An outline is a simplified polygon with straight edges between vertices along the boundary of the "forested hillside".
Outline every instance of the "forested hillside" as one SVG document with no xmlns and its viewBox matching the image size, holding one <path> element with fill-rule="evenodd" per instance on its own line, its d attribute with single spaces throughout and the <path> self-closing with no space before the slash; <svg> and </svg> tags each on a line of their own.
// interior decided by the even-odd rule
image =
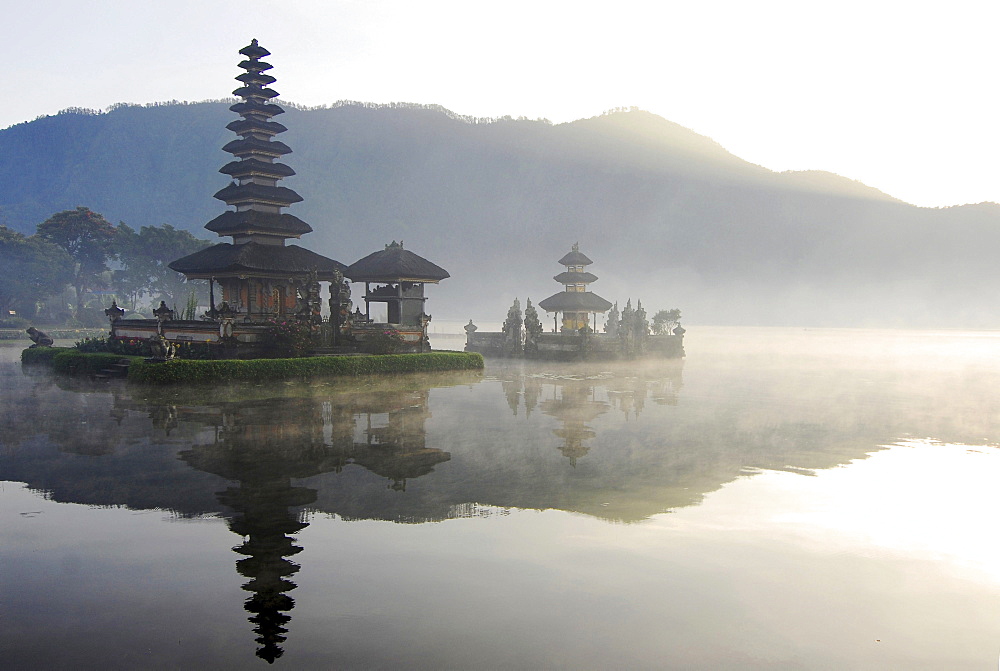
<svg viewBox="0 0 1000 671">
<path fill-rule="evenodd" d="M 288 210 L 314 227 L 301 244 L 348 264 L 394 240 L 451 271 L 452 278 L 429 290 L 428 310 L 438 319 L 500 321 L 514 297 L 540 299 L 558 291 L 556 261 L 576 242 L 595 263 L 590 269 L 600 278 L 591 288 L 610 301 L 641 298 L 648 311 L 678 306 L 692 323 L 1000 327 L 1000 315 L 991 302 L 999 278 L 994 256 L 1000 242 L 1000 206 L 991 203 L 942 209 L 919 209 L 854 181 L 824 172 L 775 173 L 737 158 L 710 139 L 651 114 L 633 109 L 560 125 L 528 120 L 473 121 L 434 107 L 347 105 L 301 111 L 286 105 L 284 141 L 295 151 L 283 161 L 299 173 L 283 182 L 305 199 Z M 234 136 L 223 127 L 236 118 L 225 102 L 118 108 L 103 114 L 65 113 L 0 130 L 0 223 L 29 234 L 52 213 L 83 205 L 134 228 L 165 223 L 210 238 L 202 226 L 226 207 L 211 197 L 228 179 L 216 171 L 232 157 L 220 150 Z"/>
</svg>

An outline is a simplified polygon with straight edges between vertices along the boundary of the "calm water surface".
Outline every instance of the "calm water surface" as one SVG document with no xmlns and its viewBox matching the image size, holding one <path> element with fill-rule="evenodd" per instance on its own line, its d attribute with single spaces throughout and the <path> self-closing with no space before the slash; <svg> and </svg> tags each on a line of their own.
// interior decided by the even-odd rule
<svg viewBox="0 0 1000 671">
<path fill-rule="evenodd" d="M 1000 487 L 1000 333 L 691 328 L 684 362 L 576 365 L 491 363 L 484 372 L 242 387 L 149 389 L 57 377 L 17 364 L 20 348 L 0 348 L 0 656 L 6 668 L 260 668 L 390 668 L 993 669 L 1000 653 Z"/>
</svg>

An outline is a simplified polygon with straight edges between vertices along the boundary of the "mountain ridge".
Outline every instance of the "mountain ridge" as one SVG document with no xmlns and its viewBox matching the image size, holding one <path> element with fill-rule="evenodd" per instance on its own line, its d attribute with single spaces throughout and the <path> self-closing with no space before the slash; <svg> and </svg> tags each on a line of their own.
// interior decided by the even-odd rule
<svg viewBox="0 0 1000 671">
<path fill-rule="evenodd" d="M 453 278 L 430 290 L 429 311 L 458 319 L 501 320 L 513 297 L 540 299 L 561 289 L 551 279 L 560 269 L 555 262 L 575 241 L 594 260 L 599 281 L 592 289 L 611 301 L 641 298 L 648 311 L 679 306 L 691 320 L 709 323 L 836 325 L 935 325 L 1000 326 L 989 305 L 989 287 L 1000 279 L 988 252 L 1000 243 L 1000 206 L 988 204 L 921 209 L 854 180 L 822 171 L 772 171 L 737 157 L 710 138 L 646 111 L 628 109 L 561 124 L 523 119 L 472 120 L 436 106 L 350 104 L 308 109 L 279 101 L 287 109 L 280 121 L 290 129 L 279 138 L 294 150 L 284 161 L 298 174 L 282 182 L 305 199 L 288 210 L 314 227 L 301 244 L 348 264 L 394 239 L 449 270 Z M 0 222 L 27 233 L 54 212 L 82 204 L 133 227 L 168 223 L 209 239 L 203 225 L 226 209 L 211 196 L 228 182 L 217 170 L 232 158 L 220 148 L 235 137 L 224 126 L 234 119 L 227 100 L 174 105 L 118 106 L 98 114 L 64 113 L 0 130 Z"/>
</svg>

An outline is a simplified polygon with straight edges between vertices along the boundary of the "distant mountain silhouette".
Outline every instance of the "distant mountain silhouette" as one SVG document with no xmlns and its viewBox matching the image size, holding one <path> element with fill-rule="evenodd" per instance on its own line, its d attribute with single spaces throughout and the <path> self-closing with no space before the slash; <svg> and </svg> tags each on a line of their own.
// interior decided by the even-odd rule
<svg viewBox="0 0 1000 671">
<path fill-rule="evenodd" d="M 287 113 L 279 119 L 290 129 L 280 138 L 295 151 L 284 160 L 299 173 L 285 181 L 305 199 L 289 210 L 315 228 L 301 244 L 348 264 L 394 240 L 447 269 L 453 277 L 429 291 L 428 311 L 438 319 L 501 321 L 513 297 L 540 299 L 560 290 L 551 277 L 561 270 L 556 261 L 578 240 L 599 280 L 591 289 L 611 301 L 641 298 L 648 312 L 678 306 L 692 323 L 1000 327 L 1000 311 L 993 309 L 993 289 L 1000 279 L 993 252 L 1000 247 L 1000 206 L 992 203 L 937 209 L 917 208 L 849 178 L 818 171 L 776 173 L 734 156 L 712 140 L 648 112 L 627 110 L 559 125 L 527 120 L 472 121 L 435 106 L 346 104 L 306 111 L 284 103 Z M 223 127 L 236 117 L 224 102 L 117 107 L 104 114 L 64 113 L 0 130 L 0 222 L 27 233 L 54 212 L 82 204 L 133 227 L 168 223 L 207 238 L 203 225 L 225 208 L 211 197 L 228 179 L 216 171 L 232 158 L 220 148 L 234 136 Z"/>
</svg>

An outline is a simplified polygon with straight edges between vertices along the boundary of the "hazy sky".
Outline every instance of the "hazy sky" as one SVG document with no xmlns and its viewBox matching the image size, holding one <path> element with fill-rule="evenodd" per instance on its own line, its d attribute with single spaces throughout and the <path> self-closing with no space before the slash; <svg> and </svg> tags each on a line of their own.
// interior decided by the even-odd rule
<svg viewBox="0 0 1000 671">
<path fill-rule="evenodd" d="M 638 106 L 713 138 L 736 155 L 774 170 L 821 169 L 839 173 L 918 205 L 939 206 L 1000 199 L 1000 119 L 997 86 L 1000 63 L 1000 4 L 994 0 L 908 1 L 634 1 L 458 0 L 175 0 L 169 3 L 138 0 L 0 0 L 4 10 L 0 33 L 7 60 L 0 128 L 73 106 L 103 109 L 112 103 L 221 98 L 235 88 L 237 50 L 255 37 L 268 49 L 282 99 L 312 106 L 342 100 L 437 103 L 463 115 L 545 117 L 556 123 L 593 116 L 616 106 Z"/>
</svg>

